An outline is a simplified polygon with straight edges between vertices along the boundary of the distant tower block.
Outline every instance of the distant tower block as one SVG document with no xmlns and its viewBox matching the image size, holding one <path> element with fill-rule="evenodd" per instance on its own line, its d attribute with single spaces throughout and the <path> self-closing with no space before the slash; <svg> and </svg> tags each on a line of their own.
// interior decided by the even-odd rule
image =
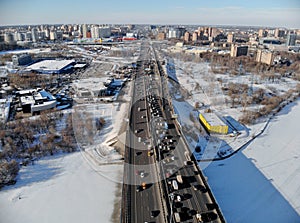
<svg viewBox="0 0 300 223">
<path fill-rule="evenodd" d="M 234 37 L 233 33 L 229 33 L 227 36 L 227 42 L 229 43 L 233 43 Z"/>
<path fill-rule="evenodd" d="M 189 32 L 185 32 L 184 37 L 184 41 L 186 42 L 190 42 L 191 38 L 189 37 L 191 36 Z"/>
<path fill-rule="evenodd" d="M 192 41 L 195 42 L 198 40 L 198 33 L 196 32 L 194 32 L 192 36 Z"/>
</svg>

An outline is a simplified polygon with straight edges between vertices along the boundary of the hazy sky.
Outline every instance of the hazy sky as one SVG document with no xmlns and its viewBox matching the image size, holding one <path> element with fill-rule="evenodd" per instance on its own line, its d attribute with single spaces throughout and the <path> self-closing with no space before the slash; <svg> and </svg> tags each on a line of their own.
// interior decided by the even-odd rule
<svg viewBox="0 0 300 223">
<path fill-rule="evenodd" d="M 243 25 L 266 26 L 296 28 L 300 28 L 300 0 L 186 0 L 119 0 L 17 0 L 0 0 L 0 25 L 25 24 L 86 23 L 131 23 L 164 24 L 200 24 L 223 25 Z"/>
</svg>

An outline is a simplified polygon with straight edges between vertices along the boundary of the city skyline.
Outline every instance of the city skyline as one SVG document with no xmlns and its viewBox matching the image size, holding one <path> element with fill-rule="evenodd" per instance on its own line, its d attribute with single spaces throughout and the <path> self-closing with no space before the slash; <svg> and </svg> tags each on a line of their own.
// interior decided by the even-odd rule
<svg viewBox="0 0 300 223">
<path fill-rule="evenodd" d="M 0 25 L 57 24 L 101 23 L 116 24 L 121 24 L 125 23 L 134 24 L 192 24 L 227 25 L 258 26 L 273 27 L 300 28 L 300 4 L 299 0 L 275 1 L 270 0 L 262 1 L 255 0 L 248 2 L 235 0 L 221 1 L 217 0 L 207 1 L 199 1 L 193 0 L 186 4 L 179 0 L 169 1 L 163 1 L 153 0 L 150 2 L 144 2 L 133 0 L 122 1 L 116 0 L 111 2 L 107 1 L 100 1 L 88 0 L 84 1 L 78 0 L 68 0 L 64 1 L 54 0 L 50 1 L 40 0 L 41 1 L 31 0 L 24 1 L 16 0 L 0 0 Z"/>
</svg>

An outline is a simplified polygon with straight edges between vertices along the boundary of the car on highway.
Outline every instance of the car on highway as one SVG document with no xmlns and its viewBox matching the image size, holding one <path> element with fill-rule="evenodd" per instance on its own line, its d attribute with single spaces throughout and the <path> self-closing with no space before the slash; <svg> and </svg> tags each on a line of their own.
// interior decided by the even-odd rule
<svg viewBox="0 0 300 223">
<path fill-rule="evenodd" d="M 136 192 L 140 192 L 142 190 L 141 186 L 138 185 L 136 188 Z"/>
<path fill-rule="evenodd" d="M 145 174 L 144 171 L 141 171 L 140 173 L 140 177 L 143 178 L 144 178 Z"/>
<path fill-rule="evenodd" d="M 188 161 L 184 161 L 184 165 L 187 165 L 185 166 L 189 165 L 193 165 L 193 162 L 189 160 Z"/>
<path fill-rule="evenodd" d="M 143 152 L 139 151 L 134 154 L 137 156 L 138 156 L 142 154 L 142 153 Z"/>
<path fill-rule="evenodd" d="M 197 191 L 199 188 L 200 187 L 196 184 L 192 184 L 191 186 L 193 190 Z"/>
<path fill-rule="evenodd" d="M 151 211 L 150 217 L 153 218 L 154 218 L 158 216 L 160 212 L 160 210 L 155 210 Z"/>
</svg>

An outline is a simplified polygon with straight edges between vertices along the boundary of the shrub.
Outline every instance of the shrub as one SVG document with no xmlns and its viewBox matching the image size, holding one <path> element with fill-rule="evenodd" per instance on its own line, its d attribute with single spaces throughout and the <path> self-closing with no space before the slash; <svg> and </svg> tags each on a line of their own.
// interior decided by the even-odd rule
<svg viewBox="0 0 300 223">
<path fill-rule="evenodd" d="M 5 185 L 9 184 L 13 184 L 17 181 L 15 181 L 15 177 L 17 176 L 19 170 L 19 166 L 17 162 L 14 160 L 13 160 L 9 162 L 5 161 L 0 163 L 0 188 Z"/>
</svg>

